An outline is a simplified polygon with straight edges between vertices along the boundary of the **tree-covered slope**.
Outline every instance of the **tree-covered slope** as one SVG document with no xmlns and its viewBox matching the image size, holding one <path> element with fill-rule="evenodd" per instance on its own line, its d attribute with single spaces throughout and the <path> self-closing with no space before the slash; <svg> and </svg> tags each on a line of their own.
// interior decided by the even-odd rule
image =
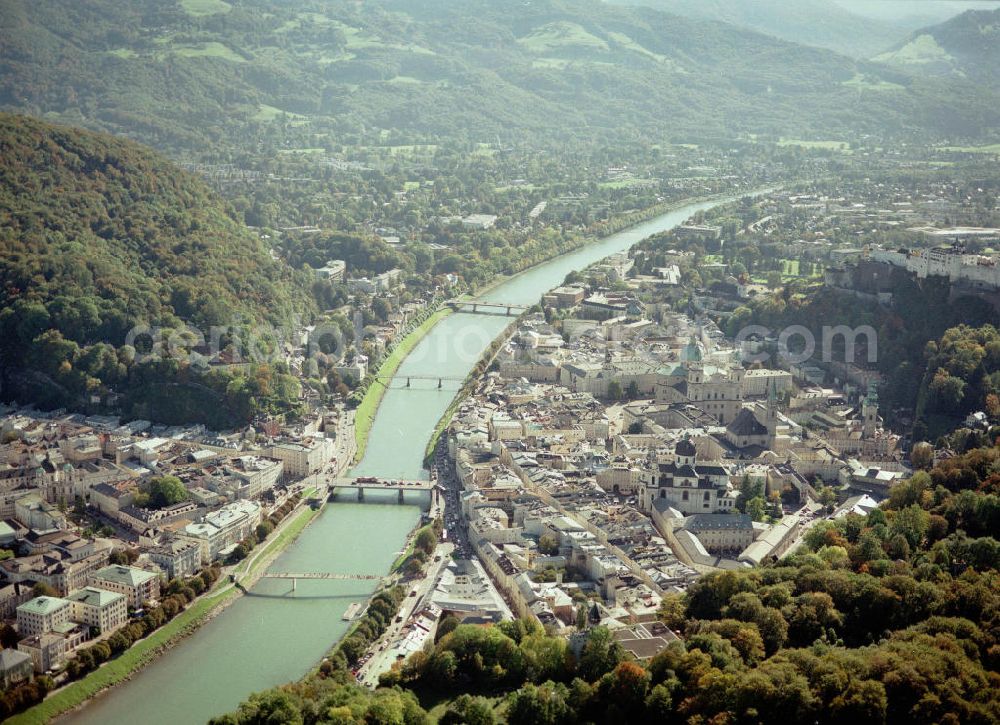
<svg viewBox="0 0 1000 725">
<path fill-rule="evenodd" d="M 139 322 L 171 324 L 179 318 L 199 325 L 228 324 L 236 312 L 254 319 L 286 319 L 294 307 L 291 278 L 253 232 L 240 225 L 200 179 L 179 169 L 151 151 L 124 140 L 3 113 L 0 117 L 0 276 L 0 307 L 36 302 L 46 306 L 64 335 L 84 344 Z M 62 306 L 74 308 L 73 324 L 59 324 Z"/>
<path fill-rule="evenodd" d="M 677 17 L 651 9 L 618 7 L 591 0 L 474 0 L 459 3 L 436 0 L 380 0 L 354 4 L 307 0 L 292 4 L 268 0 L 208 4 L 165 0 L 79 0 L 69 5 L 55 0 L 5 0 L 0 8 L 0 106 L 133 135 L 155 145 L 201 152 L 221 140 L 231 145 L 255 142 L 257 125 L 285 112 L 296 123 L 318 116 L 338 121 L 345 134 L 372 127 L 443 138 L 544 140 L 546 135 L 608 133 L 675 138 L 728 138 L 737 133 L 836 135 L 850 139 L 862 133 L 985 135 L 998 127 L 997 102 L 968 83 L 941 83 L 708 20 Z"/>
<path fill-rule="evenodd" d="M 954 79 L 970 79 L 995 92 L 1000 88 L 1000 9 L 992 10 L 970 10 L 943 23 L 914 32 L 910 37 L 876 59 L 887 64 L 907 70 Z"/>
<path fill-rule="evenodd" d="M 198 326 L 208 335 L 210 326 L 287 320 L 293 312 L 311 309 L 304 283 L 284 265 L 273 260 L 258 236 L 236 221 L 202 181 L 146 149 L 126 140 L 0 113 L 0 355 L 4 397 L 74 405 L 88 395 L 128 388 L 136 351 L 123 351 L 131 329 L 139 324 L 177 328 L 184 322 Z M 44 394 L 32 386 L 42 379 L 49 391 Z"/>
<path fill-rule="evenodd" d="M 889 21 L 862 17 L 847 10 L 832 0 L 798 0 L 791 2 L 784 0 L 700 0 L 694 3 L 687 0 L 615 0 L 619 4 L 642 5 L 678 15 L 725 22 L 798 43 L 831 49 L 852 57 L 869 57 L 894 45 L 905 35 L 908 29 Z"/>
</svg>

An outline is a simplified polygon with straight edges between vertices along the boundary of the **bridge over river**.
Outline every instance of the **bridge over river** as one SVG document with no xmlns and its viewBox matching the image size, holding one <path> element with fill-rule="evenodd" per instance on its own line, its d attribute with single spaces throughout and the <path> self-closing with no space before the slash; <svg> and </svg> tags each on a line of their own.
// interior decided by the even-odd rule
<svg viewBox="0 0 1000 725">
<path fill-rule="evenodd" d="M 465 382 L 465 378 L 456 376 L 425 374 L 397 374 L 393 376 L 376 375 L 372 378 L 384 387 L 393 389 L 412 388 L 412 381 L 437 381 L 437 389 L 443 389 L 445 382 L 453 383 L 457 383 L 456 390 Z"/>
<path fill-rule="evenodd" d="M 452 299 L 445 304 L 457 311 L 476 314 L 489 314 L 507 316 L 515 316 L 528 310 L 528 306 L 518 303 L 498 301 L 464 300 Z"/>
<path fill-rule="evenodd" d="M 352 489 L 357 491 L 357 501 L 364 501 L 365 491 L 370 490 L 379 490 L 398 491 L 398 503 L 404 503 L 405 493 L 409 491 L 430 491 L 433 499 L 438 495 L 439 487 L 435 481 L 419 480 L 383 479 L 371 476 L 363 477 L 344 477 L 332 479 L 327 485 L 334 494 L 339 489 Z"/>
<path fill-rule="evenodd" d="M 352 574 L 325 572 L 266 572 L 259 578 L 263 579 L 286 580 L 291 580 L 292 584 L 292 592 L 296 591 L 298 580 L 323 580 L 346 581 L 381 581 L 385 576 L 370 574 Z"/>
</svg>

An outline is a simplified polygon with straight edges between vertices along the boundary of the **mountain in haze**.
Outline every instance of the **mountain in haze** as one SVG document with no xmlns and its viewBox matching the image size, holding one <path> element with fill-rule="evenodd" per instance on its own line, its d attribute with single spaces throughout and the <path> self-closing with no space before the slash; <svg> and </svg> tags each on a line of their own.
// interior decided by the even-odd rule
<svg viewBox="0 0 1000 725">
<path fill-rule="evenodd" d="M 1000 103 L 970 83 L 937 82 L 722 23 L 667 14 L 649 8 L 612 6 L 595 0 L 378 0 L 362 3 L 196 0 L 5 0 L 0 8 L 0 107 L 136 137 L 156 147 L 197 154 L 256 143 L 263 124 L 280 117 L 297 124 L 321 118 L 337 137 L 349 138 L 371 128 L 397 130 L 412 137 L 493 141 L 497 136 L 528 143 L 595 138 L 727 139 L 742 133 L 852 139 L 862 134 L 983 135 L 1000 126 Z"/>
<path fill-rule="evenodd" d="M 995 90 L 1000 90 L 1000 9 L 992 10 L 969 10 L 943 23 L 916 31 L 910 37 L 887 52 L 876 57 L 875 60 L 904 70 L 953 79 L 967 79 Z"/>
<path fill-rule="evenodd" d="M 888 22 L 906 28 L 908 33 L 920 28 L 942 23 L 967 10 L 991 10 L 1000 7 L 1000 0 L 920 0 L 916 2 L 912 0 L 833 0 L 831 1 L 856 15 L 871 19 Z"/>
<path fill-rule="evenodd" d="M 143 325 L 179 328 L 183 322 L 199 326 L 208 338 L 210 325 L 249 325 L 255 322 L 280 322 L 311 308 L 306 280 L 282 263 L 273 260 L 261 240 L 237 220 L 200 179 L 180 169 L 153 152 L 130 141 L 14 115 L 0 114 L 0 389 L 4 400 L 77 407 L 115 391 L 125 397 L 125 408 L 144 415 L 156 385 L 179 374 L 187 384 L 197 376 L 174 366 L 144 368 L 136 363 L 136 348 L 125 344 L 133 327 Z M 164 397 L 174 410 L 160 409 L 161 419 L 190 420 L 214 397 L 203 384 L 191 394 L 186 411 L 182 386 L 170 390 Z M 227 408 L 235 388 L 227 389 L 228 380 L 219 379 L 219 404 L 210 413 L 219 425 L 244 417 Z"/>
<path fill-rule="evenodd" d="M 878 20 L 864 17 L 849 11 L 831 0 L 696 0 L 613 0 L 618 4 L 643 5 L 681 16 L 725 22 L 798 43 L 830 49 L 852 57 L 867 58 L 892 46 L 913 28 L 888 19 Z"/>
</svg>

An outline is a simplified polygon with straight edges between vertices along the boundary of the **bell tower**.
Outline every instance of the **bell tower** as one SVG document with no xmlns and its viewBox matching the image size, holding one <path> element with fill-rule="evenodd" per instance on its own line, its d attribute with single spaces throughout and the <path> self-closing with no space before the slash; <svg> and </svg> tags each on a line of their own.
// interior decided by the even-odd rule
<svg viewBox="0 0 1000 725">
<path fill-rule="evenodd" d="M 874 380 L 869 382 L 868 392 L 861 404 L 862 432 L 863 438 L 873 438 L 878 428 L 878 403 L 877 386 Z"/>
<path fill-rule="evenodd" d="M 776 435 L 778 420 L 778 411 L 777 388 L 776 381 L 772 378 L 768 387 L 768 392 L 765 419 L 764 423 L 768 431 L 768 435 L 773 440 Z"/>
</svg>

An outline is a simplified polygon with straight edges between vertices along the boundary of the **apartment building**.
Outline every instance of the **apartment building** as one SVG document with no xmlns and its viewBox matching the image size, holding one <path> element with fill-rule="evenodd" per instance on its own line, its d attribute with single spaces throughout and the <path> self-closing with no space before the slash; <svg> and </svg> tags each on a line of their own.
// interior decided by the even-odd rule
<svg viewBox="0 0 1000 725">
<path fill-rule="evenodd" d="M 160 590 L 160 579 L 156 574 L 139 568 L 121 565 L 111 565 L 98 570 L 91 575 L 91 584 L 100 589 L 123 594 L 127 599 L 128 605 L 138 609 L 146 602 L 159 599 Z"/>
<path fill-rule="evenodd" d="M 54 631 L 57 627 L 69 623 L 72 611 L 71 604 L 68 600 L 57 597 L 44 596 L 35 598 L 17 607 L 17 630 L 22 637 L 28 637 Z"/>
<path fill-rule="evenodd" d="M 71 603 L 72 617 L 75 621 L 85 624 L 96 630 L 99 634 L 103 634 L 114 631 L 128 622 L 128 599 L 124 593 L 110 591 L 88 586 L 68 596 L 67 600 Z"/>
</svg>

